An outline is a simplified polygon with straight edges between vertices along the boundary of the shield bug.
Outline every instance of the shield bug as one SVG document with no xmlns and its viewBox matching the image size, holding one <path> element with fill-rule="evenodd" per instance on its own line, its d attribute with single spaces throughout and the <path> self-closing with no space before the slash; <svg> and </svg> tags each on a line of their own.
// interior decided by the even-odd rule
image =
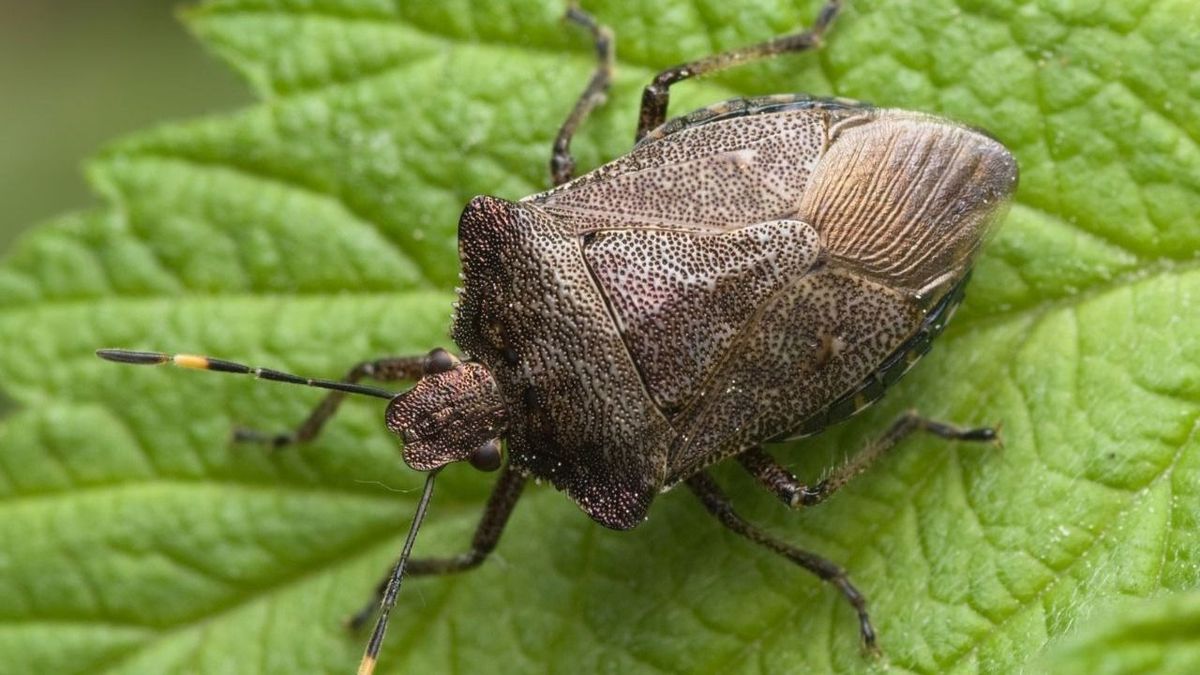
<svg viewBox="0 0 1200 675">
<path fill-rule="evenodd" d="M 1013 155 L 987 134 L 933 116 L 836 99 L 791 95 L 726 101 L 666 122 L 670 85 L 748 61 L 817 47 L 842 5 L 832 0 L 808 30 L 664 70 L 645 89 L 631 153 L 573 180 L 571 136 L 605 94 L 613 73 L 613 35 L 574 5 L 566 16 L 591 32 L 599 62 L 594 74 L 554 141 L 550 169 L 555 188 L 514 202 L 484 195 L 469 202 L 458 223 L 462 282 L 451 334 L 463 356 L 438 349 L 422 356 L 385 358 L 359 363 L 343 381 L 316 380 L 206 357 L 101 349 L 101 358 L 132 364 L 164 364 L 236 373 L 333 390 L 293 432 L 275 435 L 238 431 L 238 439 L 282 446 L 308 440 L 320 431 L 348 392 L 387 399 L 386 425 L 403 440 L 403 460 L 429 476 L 401 556 L 370 605 L 351 620 L 363 625 L 378 603 L 379 615 L 359 672 L 372 672 L 403 575 L 441 574 L 474 568 L 494 549 L 529 477 L 549 481 L 603 526 L 624 531 L 642 523 L 655 496 L 682 483 L 726 527 L 834 584 L 856 610 L 863 643 L 872 648 L 876 640 L 863 597 L 840 566 L 774 538 L 741 518 L 706 470 L 730 457 L 791 508 L 818 504 L 907 435 L 920 429 L 951 440 L 996 441 L 991 428 L 964 429 L 907 413 L 851 460 L 815 484 L 803 483 L 763 451 L 763 444 L 816 434 L 872 404 L 925 353 L 959 304 L 977 252 L 1018 181 Z M 440 469 L 463 460 L 484 471 L 502 470 L 467 552 L 448 559 L 409 559 Z M 417 381 L 400 394 L 357 383 L 363 379 Z"/>
</svg>

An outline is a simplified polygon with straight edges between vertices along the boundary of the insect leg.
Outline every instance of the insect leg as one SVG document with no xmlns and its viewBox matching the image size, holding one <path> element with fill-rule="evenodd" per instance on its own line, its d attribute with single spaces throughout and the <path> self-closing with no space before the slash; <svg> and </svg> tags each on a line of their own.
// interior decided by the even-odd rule
<svg viewBox="0 0 1200 675">
<path fill-rule="evenodd" d="M 406 576 L 437 575 L 465 571 L 480 565 L 494 549 L 512 512 L 523 490 L 527 476 L 506 466 L 496 483 L 474 534 L 470 549 L 466 552 L 453 557 L 417 559 L 406 562 Z M 378 608 L 389 581 L 389 576 L 385 576 L 377 587 L 373 599 L 346 621 L 351 630 L 358 630 L 367 622 Z"/>
<path fill-rule="evenodd" d="M 812 26 L 804 31 L 774 38 L 765 42 L 709 56 L 676 66 L 660 72 L 644 90 L 635 140 L 639 140 L 666 120 L 670 86 L 683 80 L 718 71 L 757 60 L 776 56 L 784 53 L 805 51 L 820 46 L 824 34 L 840 10 L 843 0 L 829 0 L 821 9 Z"/>
<path fill-rule="evenodd" d="M 926 418 L 911 410 L 901 414 L 881 436 L 830 474 L 813 485 L 804 484 L 760 448 L 752 448 L 737 457 L 739 464 L 788 506 L 795 508 L 817 504 L 834 493 L 909 435 L 918 431 L 924 431 L 949 440 L 999 443 L 999 429 L 989 427 L 963 428 Z"/>
<path fill-rule="evenodd" d="M 572 2 L 567 9 L 566 19 L 588 30 L 592 35 L 598 63 L 587 85 L 567 118 L 559 130 L 554 142 L 550 164 L 551 177 L 555 186 L 565 183 L 573 177 L 575 165 L 569 146 L 574 134 L 593 109 L 603 103 L 605 94 L 610 86 L 614 70 L 614 35 L 608 27 L 598 24 L 595 19 Z"/>
<path fill-rule="evenodd" d="M 773 537 L 746 521 L 735 512 L 728 498 L 707 473 L 701 472 L 687 479 L 686 484 L 702 503 L 704 507 L 726 527 L 739 535 L 784 557 L 838 588 L 857 614 L 862 642 L 868 650 L 875 650 L 876 634 L 868 616 L 865 598 L 850 581 L 845 570 L 839 566 L 815 554 L 787 544 Z"/>
<path fill-rule="evenodd" d="M 457 363 L 457 359 L 444 350 L 437 349 L 422 356 L 388 357 L 358 363 L 349 370 L 342 381 L 352 384 L 367 378 L 382 381 L 415 380 L 429 372 L 431 367 L 447 369 Z M 326 423 L 337 411 L 347 394 L 335 391 L 327 395 L 293 431 L 282 433 L 266 433 L 248 429 L 235 429 L 233 439 L 237 442 L 262 443 L 277 448 L 309 441 L 316 437 Z"/>
</svg>

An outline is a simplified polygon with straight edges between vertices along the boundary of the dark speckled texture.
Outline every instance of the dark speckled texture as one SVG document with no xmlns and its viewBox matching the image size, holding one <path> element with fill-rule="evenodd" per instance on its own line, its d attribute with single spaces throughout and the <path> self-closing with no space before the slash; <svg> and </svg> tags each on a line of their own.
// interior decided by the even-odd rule
<svg viewBox="0 0 1200 675">
<path fill-rule="evenodd" d="M 1016 164 L 1006 148 L 982 134 L 930 116 L 814 99 L 775 97 L 719 104 L 664 126 L 625 156 L 554 190 L 514 203 L 485 196 L 471 201 L 459 222 L 464 281 L 452 336 L 468 356 L 492 373 L 507 412 L 511 464 L 566 491 L 593 519 L 622 530 L 641 523 L 656 493 L 726 457 L 800 429 L 909 352 L 919 356 L 932 333 L 926 315 L 938 305 L 937 330 L 954 303 L 938 303 L 959 286 L 999 209 L 1016 187 Z"/>
</svg>

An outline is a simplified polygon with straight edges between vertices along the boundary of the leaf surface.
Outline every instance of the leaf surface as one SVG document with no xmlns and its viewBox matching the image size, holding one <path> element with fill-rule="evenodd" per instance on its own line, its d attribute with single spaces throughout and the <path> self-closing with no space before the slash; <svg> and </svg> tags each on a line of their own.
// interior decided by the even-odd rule
<svg viewBox="0 0 1200 675">
<path fill-rule="evenodd" d="M 530 489 L 494 557 L 471 575 L 408 581 L 381 660 L 381 672 L 800 672 L 804 671 L 1009 672 L 1031 664 L 1090 664 L 1111 634 L 1134 637 L 1160 614 L 1111 620 L 1117 598 L 1140 598 L 1188 617 L 1200 569 L 1200 266 L 1199 67 L 1200 10 L 1189 0 L 1112 3 L 990 0 L 862 1 L 850 4 L 822 51 L 744 68 L 672 90 L 675 114 L 735 95 L 806 91 L 937 113 L 988 129 L 1018 155 L 1023 181 L 1010 215 L 978 264 L 966 304 L 931 354 L 870 413 L 775 454 L 808 479 L 867 442 L 905 407 L 969 425 L 1004 422 L 1003 451 L 914 437 L 821 507 L 791 514 L 733 470 L 718 472 L 748 516 L 780 536 L 844 564 L 870 600 L 885 656 L 875 661 L 860 655 L 851 611 L 833 591 L 785 562 L 720 530 L 682 490 L 661 497 L 646 524 L 627 534 L 600 529 L 551 488 Z M 593 67 L 586 37 L 561 25 L 555 1 L 402 3 L 362 0 L 212 0 L 186 12 L 186 24 L 261 95 L 261 104 L 229 114 L 162 126 L 113 143 L 87 165 L 104 206 L 42 224 L 0 264 L 0 383 L 17 408 L 0 422 L 0 666 L 6 672 L 349 672 L 363 645 L 338 623 L 361 605 L 398 550 L 422 478 L 404 468 L 375 402 L 352 401 L 315 443 L 275 454 L 228 443 L 234 425 L 280 430 L 300 420 L 321 394 L 228 376 L 116 367 L 91 355 L 107 345 L 206 353 L 315 376 L 336 377 L 358 359 L 444 347 L 458 268 L 454 231 L 461 206 L 478 193 L 515 199 L 546 187 L 550 141 Z M 792 30 L 815 16 L 815 2 L 619 2 L 586 3 L 618 35 L 619 81 L 575 143 L 580 167 L 592 167 L 629 149 L 640 89 L 660 67 Z M 490 482 L 465 467 L 445 472 L 417 551 L 448 555 L 466 547 Z M 1139 642 L 1126 663 L 1179 663 L 1193 647 L 1167 638 Z"/>
</svg>

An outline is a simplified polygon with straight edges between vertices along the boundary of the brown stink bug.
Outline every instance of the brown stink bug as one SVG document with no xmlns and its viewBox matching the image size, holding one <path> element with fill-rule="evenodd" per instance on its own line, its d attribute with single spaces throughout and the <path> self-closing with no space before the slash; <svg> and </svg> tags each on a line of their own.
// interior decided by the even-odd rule
<svg viewBox="0 0 1200 675">
<path fill-rule="evenodd" d="M 670 85 L 681 80 L 769 56 L 816 47 L 842 4 L 830 0 L 809 30 L 664 70 L 645 89 L 633 151 L 575 180 L 569 147 L 573 133 L 603 97 L 613 73 L 613 34 L 574 6 L 567 17 L 591 31 L 600 64 L 554 141 L 551 167 L 554 189 L 513 202 L 485 196 L 470 201 L 458 222 L 462 285 L 452 330 L 461 358 L 439 349 L 422 356 L 377 359 L 356 365 L 343 382 L 311 379 L 204 357 L 102 349 L 100 357 L 125 363 L 174 365 L 237 373 L 334 390 L 294 432 L 275 436 L 239 431 L 239 439 L 281 446 L 313 438 L 349 392 L 387 398 L 386 425 L 403 440 L 403 461 L 429 476 L 401 557 L 378 590 L 379 616 L 359 672 L 372 672 L 403 575 L 440 574 L 474 568 L 493 550 L 528 478 L 545 479 L 572 498 L 588 516 L 610 529 L 631 529 L 643 521 L 656 495 L 683 483 L 723 525 L 834 584 L 857 611 L 862 640 L 870 648 L 876 641 L 864 598 L 838 565 L 773 538 L 739 517 L 706 470 L 731 457 L 791 508 L 818 504 L 912 431 L 925 430 L 949 439 L 995 441 L 993 428 L 963 429 L 906 413 L 863 451 L 815 485 L 802 483 L 761 449 L 766 443 L 813 435 L 869 406 L 925 353 L 959 304 L 977 252 L 1017 182 L 1017 164 L 1004 146 L 984 133 L 936 117 L 844 100 L 789 95 L 727 101 L 665 122 Z M 408 559 L 439 470 L 464 459 L 480 470 L 502 470 L 467 553 L 447 559 Z M 361 379 L 417 381 L 400 394 L 356 383 Z M 362 625 L 372 614 L 374 602 L 352 620 Z"/>
</svg>

